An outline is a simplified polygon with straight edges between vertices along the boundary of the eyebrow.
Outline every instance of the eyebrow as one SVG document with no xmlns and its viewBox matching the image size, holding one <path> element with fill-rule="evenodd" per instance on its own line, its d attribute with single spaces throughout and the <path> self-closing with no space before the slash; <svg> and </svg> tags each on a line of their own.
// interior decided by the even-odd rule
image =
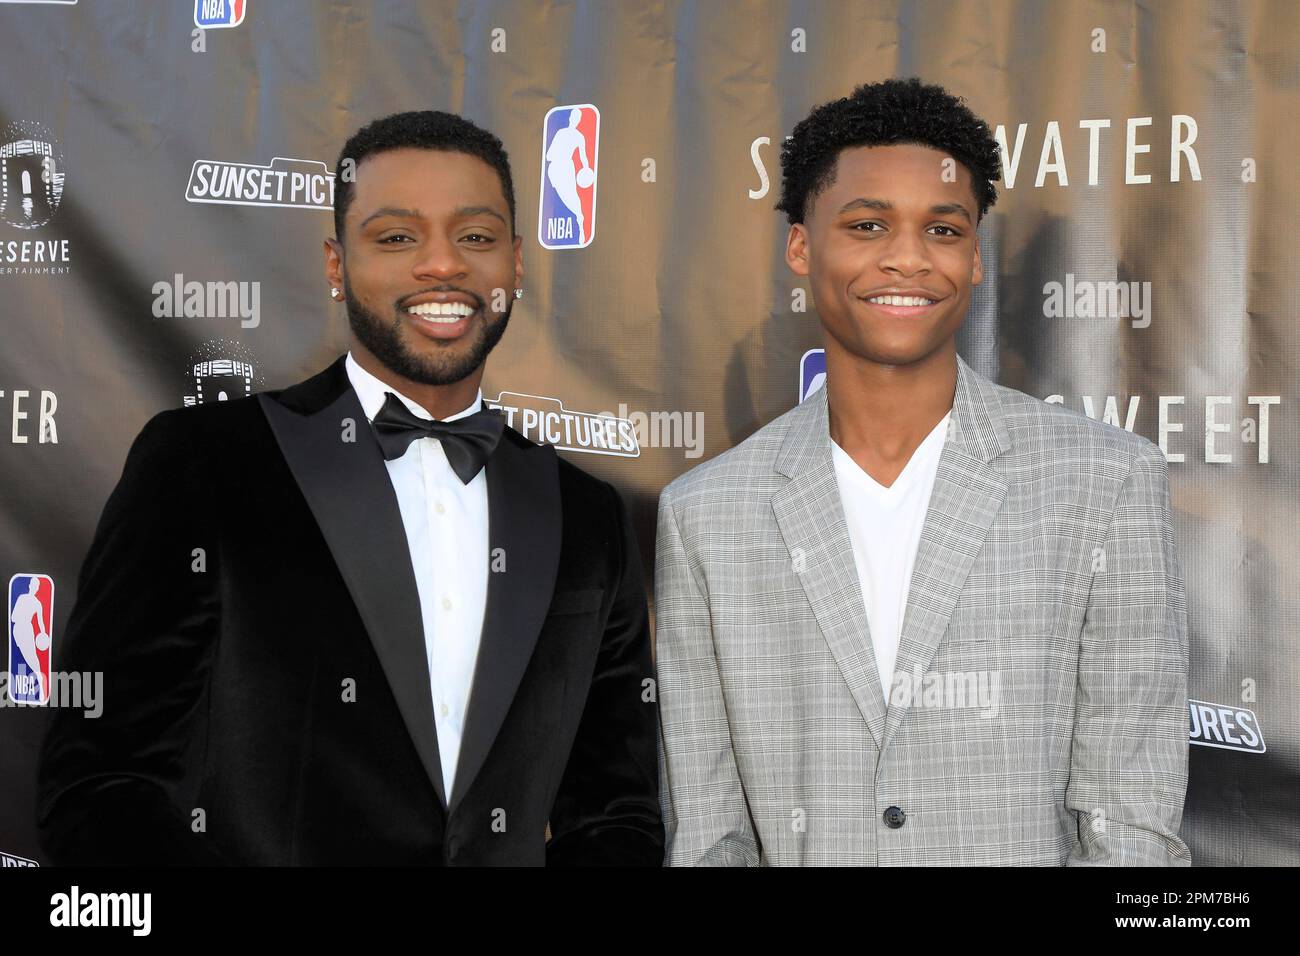
<svg viewBox="0 0 1300 956">
<path fill-rule="evenodd" d="M 889 201 L 880 199 L 858 198 L 847 203 L 838 210 L 841 214 L 853 209 L 866 208 L 888 211 L 896 208 Z M 929 211 L 933 215 L 961 214 L 969 223 L 973 224 L 973 219 L 965 207 L 958 203 L 945 203 L 932 206 Z"/>
<path fill-rule="evenodd" d="M 395 207 L 381 207 L 368 216 L 359 224 L 358 229 L 363 229 L 373 220 L 383 217 L 390 217 L 416 219 L 423 218 L 423 214 L 420 210 Z M 484 214 L 494 216 L 506 226 L 506 220 L 499 212 L 487 205 L 457 207 L 454 213 L 455 218 L 467 218 Z"/>
</svg>

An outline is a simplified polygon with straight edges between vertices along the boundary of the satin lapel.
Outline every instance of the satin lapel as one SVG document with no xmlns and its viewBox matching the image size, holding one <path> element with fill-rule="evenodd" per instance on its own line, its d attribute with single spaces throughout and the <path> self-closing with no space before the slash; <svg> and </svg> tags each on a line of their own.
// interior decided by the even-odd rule
<svg viewBox="0 0 1300 956">
<path fill-rule="evenodd" d="M 877 746 L 882 745 L 886 711 L 861 591 L 831 456 L 827 414 L 827 398 L 824 387 L 797 407 L 775 468 L 791 480 L 772 496 L 772 508 L 798 576 L 821 631 Z"/>
<path fill-rule="evenodd" d="M 538 446 L 507 428 L 486 467 L 488 492 L 490 567 L 483 629 L 449 809 L 453 813 L 478 774 L 499 731 L 530 660 L 553 595 L 559 564 L 562 524 L 558 461 L 553 447 Z"/>
<path fill-rule="evenodd" d="M 972 565 L 1005 498 L 1008 486 L 1006 478 L 989 463 L 1010 445 L 1000 414 L 1000 399 L 993 384 L 971 369 L 958 357 L 958 384 L 948 434 L 943 448 L 913 570 L 895 669 L 915 678 L 926 673 L 943 638 Z M 891 695 L 883 744 L 887 747 L 911 703 L 896 702 Z"/>
<path fill-rule="evenodd" d="M 420 603 L 399 505 L 381 453 L 341 360 L 319 375 L 285 392 L 260 394 L 259 400 L 281 450 L 319 526 L 370 637 L 412 741 L 443 805 L 447 804 L 437 740 Z M 349 420 L 352 440 L 346 440 Z"/>
</svg>

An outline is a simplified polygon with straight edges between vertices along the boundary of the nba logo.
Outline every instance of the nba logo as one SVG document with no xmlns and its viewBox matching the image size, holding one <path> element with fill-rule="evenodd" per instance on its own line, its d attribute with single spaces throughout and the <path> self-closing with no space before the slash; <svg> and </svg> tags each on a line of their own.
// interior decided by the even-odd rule
<svg viewBox="0 0 1300 956">
<path fill-rule="evenodd" d="M 46 574 L 16 574 L 9 581 L 8 646 L 9 669 L 8 694 L 13 703 L 42 705 L 48 702 L 50 693 L 53 581 Z"/>
<path fill-rule="evenodd" d="M 235 27 L 241 24 L 245 16 L 246 0 L 195 0 L 194 24 L 202 29 Z"/>
<path fill-rule="evenodd" d="M 573 249 L 587 247 L 594 239 L 599 129 L 599 112 L 592 104 L 555 107 L 548 111 L 543 122 L 542 165 L 539 210 L 539 243 L 546 249 Z"/>
<path fill-rule="evenodd" d="M 825 353 L 823 349 L 813 349 L 806 352 L 801 358 L 800 369 L 799 402 L 803 401 L 818 389 L 825 385 L 826 365 Z"/>
</svg>

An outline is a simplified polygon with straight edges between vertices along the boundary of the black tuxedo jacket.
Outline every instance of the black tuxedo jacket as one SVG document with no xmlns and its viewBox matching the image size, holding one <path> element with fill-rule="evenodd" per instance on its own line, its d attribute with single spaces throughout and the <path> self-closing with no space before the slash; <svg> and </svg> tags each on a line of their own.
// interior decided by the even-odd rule
<svg viewBox="0 0 1300 956">
<path fill-rule="evenodd" d="M 104 672 L 102 716 L 92 719 L 73 709 L 54 710 L 39 762 L 38 820 L 43 848 L 54 863 L 405 864 L 661 864 L 663 840 L 656 773 L 657 716 L 642 565 L 625 509 L 615 489 L 507 428 L 487 466 L 490 550 L 498 565 L 489 575 L 486 612 L 453 792 L 444 794 L 418 594 L 397 502 L 382 455 L 340 359 L 324 371 L 292 388 L 236 401 L 161 412 L 146 424 L 130 451 L 120 481 L 107 503 L 79 578 L 79 593 L 62 641 L 60 670 Z"/>
</svg>

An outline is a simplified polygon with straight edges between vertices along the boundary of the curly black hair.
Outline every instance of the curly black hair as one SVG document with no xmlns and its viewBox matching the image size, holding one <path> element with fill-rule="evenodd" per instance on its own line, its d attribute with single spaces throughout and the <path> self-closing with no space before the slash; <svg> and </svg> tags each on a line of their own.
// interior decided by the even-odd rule
<svg viewBox="0 0 1300 956">
<path fill-rule="evenodd" d="M 464 153 L 481 159 L 497 171 L 509 207 L 511 230 L 515 231 L 516 204 L 509 160 L 501 140 L 494 135 L 456 114 L 439 111 L 413 111 L 394 114 L 374 120 L 353 134 L 342 147 L 335 169 L 341 170 L 346 159 L 352 160 L 354 172 L 366 156 L 395 149 L 411 147 Z M 353 183 L 336 174 L 334 201 L 334 222 L 337 240 L 343 241 L 345 215 L 353 197 Z"/>
<path fill-rule="evenodd" d="M 782 194 L 775 208 L 786 213 L 790 224 L 803 223 L 813 198 L 834 183 L 838 154 L 847 147 L 910 144 L 929 146 L 950 155 L 970 171 L 978 207 L 977 224 L 998 197 L 993 181 L 1001 177 L 1000 149 L 988 126 L 957 98 L 938 85 L 923 85 L 918 77 L 860 85 L 847 97 L 818 106 L 796 126 L 781 148 Z"/>
</svg>

